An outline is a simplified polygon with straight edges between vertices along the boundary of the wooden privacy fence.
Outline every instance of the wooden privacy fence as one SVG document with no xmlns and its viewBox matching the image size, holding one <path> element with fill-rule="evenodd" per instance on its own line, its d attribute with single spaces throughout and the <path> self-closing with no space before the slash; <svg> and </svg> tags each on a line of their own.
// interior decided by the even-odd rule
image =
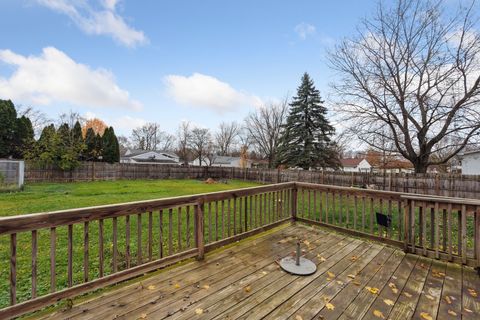
<svg viewBox="0 0 480 320">
<path fill-rule="evenodd" d="M 83 162 L 80 166 L 72 171 L 64 171 L 48 167 L 39 167 L 27 164 L 25 174 L 25 182 L 67 182 L 126 179 L 205 179 L 209 178 L 220 179 L 240 179 L 265 183 L 277 183 L 298 181 L 311 183 L 326 184 L 349 187 L 370 187 L 378 190 L 468 198 L 476 199 L 480 198 L 480 176 L 447 174 L 415 174 L 395 173 L 391 174 L 375 173 L 364 173 L 321 171 L 300 171 L 256 168 L 208 167 L 150 164 L 133 164 L 119 163 L 111 164 L 99 162 Z"/>
<path fill-rule="evenodd" d="M 64 299 L 132 278 L 188 258 L 203 259 L 205 252 L 290 221 L 296 221 L 329 227 L 342 232 L 378 240 L 403 248 L 408 252 L 480 267 L 480 208 L 480 201 L 400 193 L 297 182 L 289 182 L 258 187 L 179 197 L 0 218 L 0 298 L 0 318 L 18 316 Z M 392 221 L 388 227 L 380 226 L 376 220 L 377 212 L 386 215 Z"/>
</svg>

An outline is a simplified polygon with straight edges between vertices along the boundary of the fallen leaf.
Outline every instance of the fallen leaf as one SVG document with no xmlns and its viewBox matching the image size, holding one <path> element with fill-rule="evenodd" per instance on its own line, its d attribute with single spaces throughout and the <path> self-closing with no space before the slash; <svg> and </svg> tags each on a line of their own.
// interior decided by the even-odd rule
<svg viewBox="0 0 480 320">
<path fill-rule="evenodd" d="M 342 281 L 338 280 L 337 281 L 336 280 L 337 284 L 342 285 L 344 284 Z"/>
<path fill-rule="evenodd" d="M 155 288 L 155 286 L 154 285 L 150 285 L 146 288 L 149 290 L 154 290 Z"/>
<path fill-rule="evenodd" d="M 477 292 L 473 289 L 469 288 L 467 289 L 469 293 L 472 297 L 476 297 L 478 296 Z"/>
<path fill-rule="evenodd" d="M 268 272 L 264 271 L 262 271 L 263 276 L 264 275 L 268 274 Z"/>
<path fill-rule="evenodd" d="M 411 298 L 412 296 L 413 295 L 407 292 L 403 292 L 403 293 L 406 297 Z"/>
<path fill-rule="evenodd" d="M 469 313 L 473 313 L 473 311 L 469 309 L 464 307 L 464 311 L 468 312 Z"/>
<path fill-rule="evenodd" d="M 197 308 L 196 310 L 195 308 L 195 312 L 198 316 L 199 315 L 203 314 L 203 309 L 199 308 Z"/>
<path fill-rule="evenodd" d="M 248 286 L 244 288 L 244 290 L 247 294 L 248 293 L 251 291 L 251 287 L 249 286 Z"/>
<path fill-rule="evenodd" d="M 360 286 L 362 284 L 358 281 L 353 281 L 352 283 L 357 286 Z"/>
<path fill-rule="evenodd" d="M 394 301 L 393 301 L 389 299 L 384 299 L 384 301 L 383 299 L 384 303 L 390 306 L 393 306 L 394 305 Z"/>
<path fill-rule="evenodd" d="M 354 279 L 356 276 L 352 274 L 347 275 L 348 278 Z"/>
<path fill-rule="evenodd" d="M 210 287 L 209 285 L 205 284 L 203 287 L 203 288 L 208 290 Z"/>
<path fill-rule="evenodd" d="M 142 313 L 138 319 L 146 319 L 147 318 L 147 314 L 146 313 Z"/>
<path fill-rule="evenodd" d="M 333 279 L 331 278 L 326 277 L 328 278 L 325 280 L 330 281 Z"/>
<path fill-rule="evenodd" d="M 388 286 L 390 287 L 393 293 L 397 294 L 398 292 L 398 290 L 395 284 L 395 283 L 390 282 Z"/>
<path fill-rule="evenodd" d="M 427 320 L 433 320 L 432 316 L 428 313 L 425 312 L 421 312 L 420 315 L 421 318 Z"/>
<path fill-rule="evenodd" d="M 323 296 L 323 299 L 324 303 L 328 303 L 330 300 L 331 299 L 325 296 Z"/>
<path fill-rule="evenodd" d="M 357 260 L 359 258 L 356 256 L 351 256 L 350 260 L 353 262 Z"/>
<path fill-rule="evenodd" d="M 378 294 L 379 290 L 378 288 L 372 287 L 367 287 L 369 286 L 365 287 L 365 289 L 366 289 L 372 293 L 373 294 Z"/>
<path fill-rule="evenodd" d="M 335 278 L 335 274 L 329 271 L 328 270 L 327 274 L 329 278 Z"/>
<path fill-rule="evenodd" d="M 173 286 L 178 289 L 179 287 L 180 289 L 180 285 L 177 283 Z"/>
<path fill-rule="evenodd" d="M 432 296 L 427 294 L 425 294 L 426 298 L 433 301 L 434 300 L 436 299 Z"/>
<path fill-rule="evenodd" d="M 453 316 L 457 316 L 457 313 L 454 311 L 450 309 L 446 312 L 449 312 L 447 313 Z"/>
<path fill-rule="evenodd" d="M 317 255 L 318 259 L 318 261 L 323 262 L 327 260 L 323 257 L 323 256 Z"/>
<path fill-rule="evenodd" d="M 307 246 L 311 245 L 309 244 L 311 243 L 307 240 L 304 240 L 303 243 Z"/>
<path fill-rule="evenodd" d="M 378 310 L 374 310 L 373 312 L 374 316 L 379 317 L 377 318 L 385 319 L 385 318 L 384 314 L 380 311 Z"/>
<path fill-rule="evenodd" d="M 330 303 L 326 303 L 325 307 L 329 310 L 334 310 L 335 308 L 335 306 L 334 305 Z"/>
<path fill-rule="evenodd" d="M 447 304 L 451 304 L 452 302 L 451 298 L 449 297 L 451 296 L 446 295 L 444 299 Z"/>
<path fill-rule="evenodd" d="M 303 319 L 300 315 L 296 315 L 295 318 L 295 320 L 303 320 Z"/>
</svg>

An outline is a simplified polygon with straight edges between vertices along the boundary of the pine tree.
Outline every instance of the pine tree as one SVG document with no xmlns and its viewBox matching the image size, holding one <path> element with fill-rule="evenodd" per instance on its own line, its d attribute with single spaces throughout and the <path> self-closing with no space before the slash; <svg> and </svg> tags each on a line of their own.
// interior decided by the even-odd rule
<svg viewBox="0 0 480 320">
<path fill-rule="evenodd" d="M 43 128 L 40 138 L 34 143 L 34 148 L 26 157 L 27 160 L 32 160 L 34 164 L 42 166 L 49 165 L 55 165 L 58 163 L 59 145 L 59 141 L 57 133 L 53 124 L 52 124 Z"/>
<path fill-rule="evenodd" d="M 97 133 L 94 140 L 95 142 L 94 156 L 94 160 L 96 161 L 100 160 L 101 162 L 103 159 L 103 142 L 102 137 L 101 135 Z"/>
<path fill-rule="evenodd" d="M 80 160 L 84 160 L 86 157 L 84 153 L 86 148 L 82 133 L 82 128 L 79 122 L 80 121 L 76 121 L 71 133 L 73 141 L 72 141 L 78 154 L 77 159 Z"/>
<path fill-rule="evenodd" d="M 0 158 L 7 158 L 11 156 L 15 152 L 13 147 L 14 143 L 15 130 L 17 115 L 14 105 L 10 100 L 0 100 Z"/>
<path fill-rule="evenodd" d="M 327 110 L 324 106 L 319 92 L 315 87 L 313 81 L 307 73 L 302 76 L 301 84 L 297 90 L 297 96 L 295 96 L 290 104 L 290 111 L 285 124 L 277 153 L 277 157 L 279 164 L 283 164 L 293 167 L 300 167 L 307 170 L 310 168 L 321 167 L 330 167 L 337 168 L 339 161 L 331 137 L 334 133 L 334 128 L 326 118 Z"/>
<path fill-rule="evenodd" d="M 12 150 L 12 154 L 13 158 L 23 159 L 28 152 L 33 148 L 34 142 L 34 131 L 30 119 L 24 116 L 16 119 Z"/>
<path fill-rule="evenodd" d="M 119 146 L 118 141 L 115 135 L 113 127 L 108 127 L 110 128 L 105 129 L 104 133 L 102 137 L 103 147 L 103 161 L 110 163 L 119 162 Z"/>
<path fill-rule="evenodd" d="M 96 136 L 94 131 L 92 128 L 88 128 L 85 138 L 86 152 L 86 160 L 90 161 L 94 161 L 96 158 Z"/>
</svg>

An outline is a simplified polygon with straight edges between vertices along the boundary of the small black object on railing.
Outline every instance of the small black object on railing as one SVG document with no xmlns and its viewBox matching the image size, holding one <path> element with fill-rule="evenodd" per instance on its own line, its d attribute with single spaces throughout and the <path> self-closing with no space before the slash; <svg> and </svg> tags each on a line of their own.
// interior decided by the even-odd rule
<svg viewBox="0 0 480 320">
<path fill-rule="evenodd" d="M 376 212 L 376 216 L 377 224 L 386 228 L 390 228 L 391 226 L 391 216 L 384 214 L 380 212 Z"/>
</svg>

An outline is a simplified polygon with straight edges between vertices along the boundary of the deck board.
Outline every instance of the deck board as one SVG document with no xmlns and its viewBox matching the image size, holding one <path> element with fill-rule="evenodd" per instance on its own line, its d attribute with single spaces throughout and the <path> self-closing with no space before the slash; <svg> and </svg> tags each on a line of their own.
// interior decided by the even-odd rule
<svg viewBox="0 0 480 320">
<path fill-rule="evenodd" d="M 242 241 L 225 249 L 208 254 L 204 261 L 193 261 L 136 280 L 126 285 L 121 285 L 80 300 L 67 310 L 60 310 L 41 316 L 46 319 L 258 319 L 421 319 L 423 314 L 436 319 L 480 319 L 480 280 L 474 269 L 404 253 L 399 249 L 380 243 L 352 237 L 323 228 L 297 224 Z M 316 273 L 307 277 L 292 276 L 281 270 L 276 261 L 294 250 L 297 238 L 303 241 L 304 256 L 315 262 L 318 268 Z M 366 288 L 377 288 L 379 292 L 372 292 Z"/>
</svg>

